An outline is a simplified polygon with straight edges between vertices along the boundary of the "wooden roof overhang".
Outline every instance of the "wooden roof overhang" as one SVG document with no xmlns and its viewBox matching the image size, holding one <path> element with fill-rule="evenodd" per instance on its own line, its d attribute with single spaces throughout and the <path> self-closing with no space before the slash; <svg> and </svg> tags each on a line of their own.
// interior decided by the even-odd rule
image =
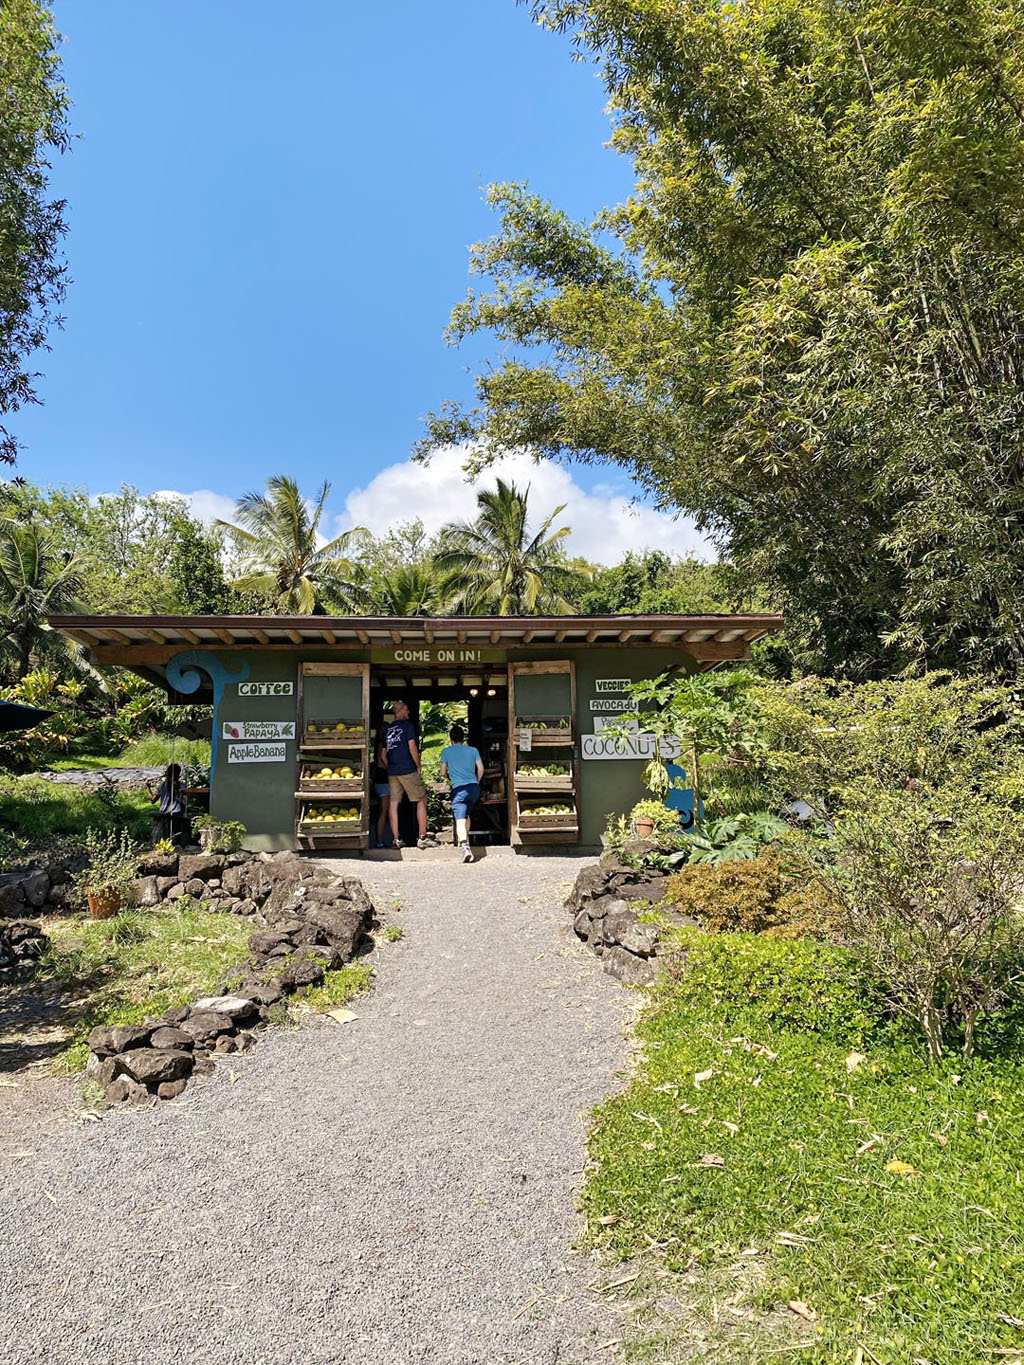
<svg viewBox="0 0 1024 1365">
<path fill-rule="evenodd" d="M 494 617 L 415 617 L 67 615 L 49 617 L 49 626 L 87 646 L 94 663 L 126 667 L 164 686 L 163 666 L 181 650 L 206 648 L 216 650 L 329 650 L 344 654 L 368 650 L 423 646 L 492 647 L 518 649 L 661 647 L 681 650 L 705 669 L 748 658 L 751 643 L 783 627 L 781 614 L 745 614 L 741 615 L 642 615 Z"/>
</svg>

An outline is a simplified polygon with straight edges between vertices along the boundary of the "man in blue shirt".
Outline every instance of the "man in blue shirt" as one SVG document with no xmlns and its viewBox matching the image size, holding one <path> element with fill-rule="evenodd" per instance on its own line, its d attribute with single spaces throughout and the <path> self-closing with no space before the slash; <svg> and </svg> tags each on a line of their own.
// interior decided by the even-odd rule
<svg viewBox="0 0 1024 1365">
<path fill-rule="evenodd" d="M 480 781 L 484 770 L 481 756 L 476 748 L 465 743 L 465 731 L 456 723 L 450 730 L 451 744 L 442 750 L 440 771 L 442 778 L 448 778 L 451 784 L 452 811 L 455 818 L 457 835 L 463 863 L 472 862 L 472 857 L 468 840 L 468 823 L 470 811 L 480 797 Z"/>
<path fill-rule="evenodd" d="M 389 814 L 394 846 L 401 849 L 403 844 L 399 836 L 399 806 L 404 794 L 417 806 L 418 834 L 417 848 L 426 848 L 427 820 L 427 794 L 420 770 L 421 762 L 415 728 L 409 718 L 409 706 L 401 700 L 394 704 L 394 721 L 386 727 L 380 754 L 380 766 L 387 770 L 390 798 Z"/>
</svg>

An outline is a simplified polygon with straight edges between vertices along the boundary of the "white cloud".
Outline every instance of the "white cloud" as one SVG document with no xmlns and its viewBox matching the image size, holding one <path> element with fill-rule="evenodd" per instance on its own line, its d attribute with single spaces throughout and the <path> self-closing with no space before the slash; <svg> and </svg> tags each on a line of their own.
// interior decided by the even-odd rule
<svg viewBox="0 0 1024 1365">
<path fill-rule="evenodd" d="M 180 498 L 185 501 L 192 516 L 207 526 L 217 519 L 234 521 L 236 500 L 208 489 L 202 489 L 191 492 L 180 492 L 173 490 L 158 490 L 153 493 L 153 497 Z"/>
<path fill-rule="evenodd" d="M 439 451 L 425 466 L 409 460 L 384 468 L 366 487 L 352 490 L 346 498 L 344 513 L 337 520 L 338 532 L 360 524 L 379 534 L 396 524 L 419 518 L 429 534 L 451 520 L 472 520 L 476 512 L 476 489 L 494 486 L 498 476 L 530 490 L 531 525 L 535 527 L 559 504 L 567 505 L 555 525 L 569 525 L 572 533 L 563 541 L 568 551 L 598 563 L 615 564 L 630 550 L 657 549 L 680 555 L 691 551 L 704 558 L 715 558 L 715 550 L 686 516 L 675 517 L 642 504 L 634 504 L 611 484 L 601 484 L 589 493 L 576 483 L 568 469 L 547 461 L 537 462 L 525 454 L 510 454 L 495 462 L 474 484 L 467 481 L 462 467 L 469 450 L 456 446 Z"/>
</svg>

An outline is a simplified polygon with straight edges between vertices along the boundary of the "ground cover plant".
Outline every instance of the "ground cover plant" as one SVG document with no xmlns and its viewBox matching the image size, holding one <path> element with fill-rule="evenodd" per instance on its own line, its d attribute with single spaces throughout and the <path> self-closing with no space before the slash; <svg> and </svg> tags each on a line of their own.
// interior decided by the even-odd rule
<svg viewBox="0 0 1024 1365">
<path fill-rule="evenodd" d="M 716 1360 L 749 1361 L 760 1323 L 774 1308 L 807 1326 L 800 1345 L 802 1360 L 952 1365 L 1024 1354 L 1024 1234 L 1020 1153 L 1024 1139 L 1024 1064 L 1020 1059 L 1020 1003 L 994 1023 L 973 1061 L 932 1065 L 916 1037 L 886 1012 L 884 987 L 843 950 L 828 944 L 683 932 L 665 982 L 653 992 L 638 1028 L 645 1054 L 633 1084 L 599 1108 L 589 1148 L 594 1164 L 583 1195 L 591 1241 L 624 1256 L 639 1256 L 669 1275 L 699 1268 L 722 1272 L 745 1263 L 732 1330 L 715 1340 Z M 649 1340 L 632 1343 L 626 1358 L 684 1358 L 684 1327 L 675 1338 L 661 1323 Z"/>
</svg>

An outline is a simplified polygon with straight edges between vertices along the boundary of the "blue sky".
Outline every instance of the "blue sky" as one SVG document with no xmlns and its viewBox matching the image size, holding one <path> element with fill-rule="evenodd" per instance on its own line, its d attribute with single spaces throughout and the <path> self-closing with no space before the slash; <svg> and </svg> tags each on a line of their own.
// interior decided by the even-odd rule
<svg viewBox="0 0 1024 1365">
<path fill-rule="evenodd" d="M 188 493 L 200 514 L 225 513 L 233 499 L 277 471 L 295 474 L 304 488 L 330 478 L 334 524 L 383 524 L 422 513 L 430 521 L 472 510 L 454 456 L 429 476 L 406 465 L 422 416 L 445 397 L 468 398 L 473 353 L 449 349 L 441 336 L 450 307 L 466 291 L 468 246 L 495 228 L 481 195 L 488 181 L 522 179 L 575 215 L 587 217 L 629 191 L 629 166 L 604 146 L 609 134 L 602 87 L 592 66 L 572 62 L 568 40 L 537 29 L 514 0 L 396 0 L 384 7 L 329 0 L 290 5 L 264 0 L 56 0 L 77 142 L 54 170 L 54 189 L 69 201 L 67 322 L 40 363 L 42 406 L 19 413 L 14 426 L 24 445 L 18 472 L 40 482 L 84 482 L 94 493 L 127 483 Z M 610 558 L 633 542 L 686 548 L 694 533 L 650 509 L 629 513 L 630 488 L 618 470 L 600 471 L 546 469 L 532 476 L 537 503 L 569 500 L 577 549 Z M 609 553 L 608 518 L 618 528 Z M 510 470 L 531 478 L 521 459 Z"/>
</svg>

